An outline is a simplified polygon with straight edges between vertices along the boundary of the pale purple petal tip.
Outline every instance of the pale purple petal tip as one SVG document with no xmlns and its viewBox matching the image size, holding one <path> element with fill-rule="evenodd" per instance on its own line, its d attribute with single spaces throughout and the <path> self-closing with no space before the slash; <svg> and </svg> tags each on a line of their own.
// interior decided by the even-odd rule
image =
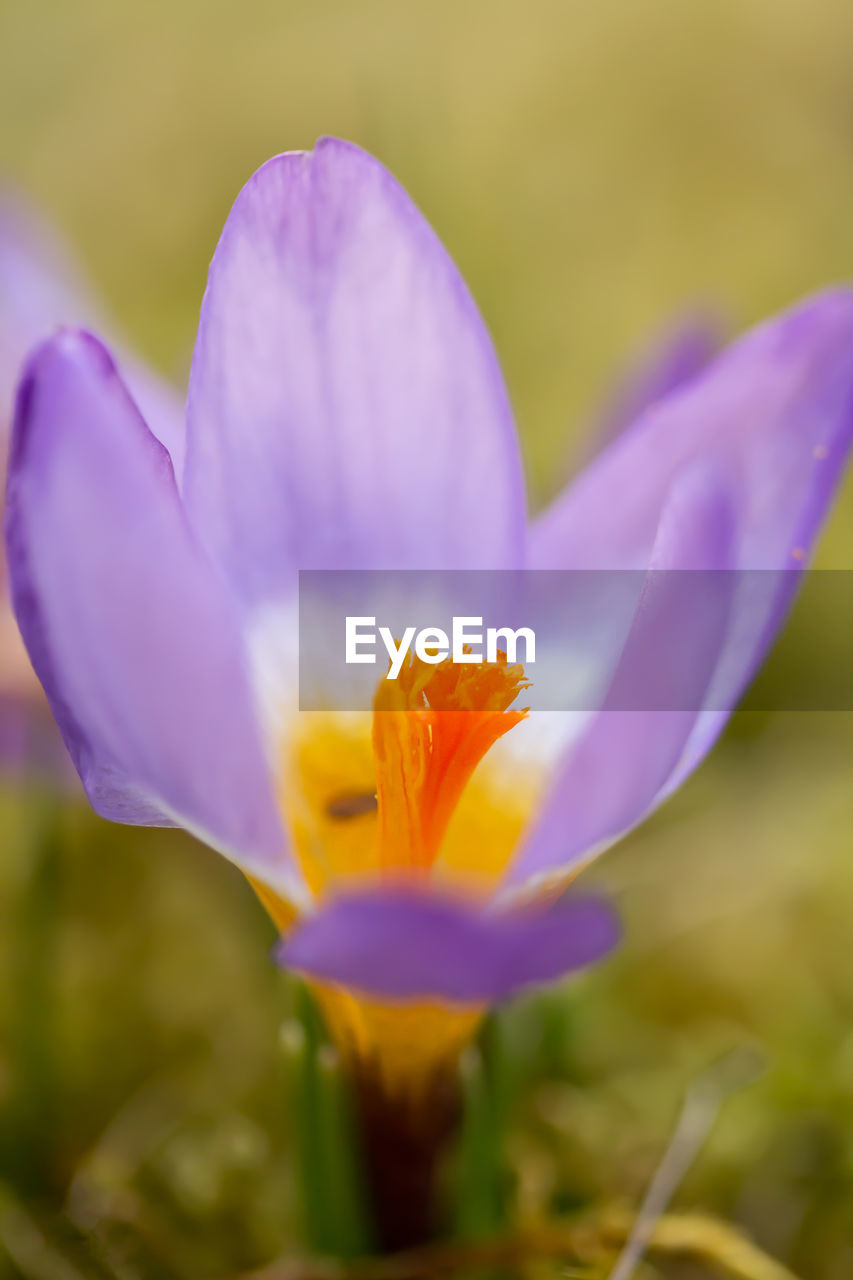
<svg viewBox="0 0 853 1280">
<path fill-rule="evenodd" d="M 553 980 L 595 962 L 617 945 L 621 933 L 615 912 L 602 898 L 572 896 L 547 909 L 530 908 L 504 913 L 482 914 L 455 900 L 398 889 L 341 897 L 302 924 L 277 949 L 278 962 L 315 978 L 393 1000 L 438 999 L 459 1004 L 490 1003 L 507 998 L 520 988 Z"/>
<path fill-rule="evenodd" d="M 288 153 L 270 159 L 246 184 L 229 215 L 210 269 L 190 378 L 185 497 L 190 518 L 243 599 L 256 603 L 290 591 L 296 568 L 500 568 L 520 564 L 524 534 L 524 488 L 512 415 L 494 348 L 470 294 L 446 251 L 411 199 L 380 162 L 351 144 L 327 137 L 311 153 Z"/>
</svg>

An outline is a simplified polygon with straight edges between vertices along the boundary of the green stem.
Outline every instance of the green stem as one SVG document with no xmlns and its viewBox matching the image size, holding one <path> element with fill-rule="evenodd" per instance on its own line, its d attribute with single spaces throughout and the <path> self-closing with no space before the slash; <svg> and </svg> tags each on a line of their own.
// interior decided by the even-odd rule
<svg viewBox="0 0 853 1280">
<path fill-rule="evenodd" d="M 507 1095 L 509 1090 L 502 1031 L 499 1019 L 492 1014 L 483 1025 L 478 1045 L 471 1048 L 464 1060 L 463 1081 L 464 1110 L 457 1165 L 456 1234 L 460 1239 L 473 1239 L 494 1233 L 506 1224 L 506 1178 L 504 1145 L 507 1123 Z"/>
<path fill-rule="evenodd" d="M 294 1125 L 298 1178 L 306 1244 L 314 1251 L 339 1258 L 356 1258 L 365 1255 L 371 1242 L 361 1192 L 357 1155 L 357 1140 L 349 1095 L 335 1053 L 326 1038 L 320 1015 L 307 989 L 300 983 L 296 992 L 296 1016 L 284 1027 L 283 1046 L 289 1066 L 291 1112 Z"/>
</svg>

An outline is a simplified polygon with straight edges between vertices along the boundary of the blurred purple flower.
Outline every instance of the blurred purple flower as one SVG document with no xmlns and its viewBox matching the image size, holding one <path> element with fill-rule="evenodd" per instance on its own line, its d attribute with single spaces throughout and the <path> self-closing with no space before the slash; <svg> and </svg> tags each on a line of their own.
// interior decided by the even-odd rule
<svg viewBox="0 0 853 1280">
<path fill-rule="evenodd" d="M 477 701 L 477 744 L 459 720 L 439 720 L 414 695 L 371 719 L 294 713 L 294 578 L 299 567 L 790 569 L 760 615 L 722 594 L 680 639 L 685 671 L 700 693 L 723 670 L 732 706 L 776 633 L 835 492 L 853 429 L 853 292 L 829 291 L 748 333 L 676 394 L 660 400 L 622 431 L 546 513 L 528 525 L 515 430 L 497 359 L 470 295 L 445 251 L 407 195 L 379 163 L 353 145 L 327 138 L 311 153 L 278 155 L 256 173 L 237 198 L 211 265 L 189 383 L 184 467 L 159 440 L 103 344 L 87 333 L 66 331 L 33 354 L 19 389 L 8 489 L 7 544 L 16 613 L 28 650 L 93 806 L 120 822 L 183 826 L 243 868 L 285 931 L 281 959 L 321 981 L 372 993 L 375 1002 L 351 1002 L 338 1024 L 357 1048 L 392 1016 L 385 1002 L 434 998 L 464 1009 L 585 964 L 612 946 L 617 931 L 610 910 L 593 898 L 553 900 L 578 868 L 648 814 L 706 754 L 725 723 L 725 712 L 602 711 L 582 724 L 553 712 L 524 718 L 511 710 L 512 680 Z M 613 681 L 629 680 L 654 663 L 658 638 L 673 619 L 651 587 L 627 639 Z M 403 1019 L 396 1051 L 411 1056 L 411 1029 Z"/>
<path fill-rule="evenodd" d="M 596 453 L 609 444 L 643 414 L 672 393 L 684 389 L 707 368 L 723 346 L 722 325 L 710 315 L 699 311 L 682 316 L 676 323 L 669 326 L 631 364 L 615 381 L 590 433 L 590 442 Z"/>
<path fill-rule="evenodd" d="M 33 209 L 9 193 L 0 191 L 0 454 L 0 481 L 5 489 L 6 446 L 12 418 L 15 387 L 25 358 L 38 341 L 62 324 L 74 323 L 106 329 L 102 314 L 64 245 Z M 5 560 L 0 556 L 0 769 L 73 778 L 73 773 L 24 648 L 8 600 Z M 178 460 L 183 433 L 183 409 L 177 396 L 136 360 L 123 358 L 126 375 L 145 409 L 147 422 Z"/>
</svg>

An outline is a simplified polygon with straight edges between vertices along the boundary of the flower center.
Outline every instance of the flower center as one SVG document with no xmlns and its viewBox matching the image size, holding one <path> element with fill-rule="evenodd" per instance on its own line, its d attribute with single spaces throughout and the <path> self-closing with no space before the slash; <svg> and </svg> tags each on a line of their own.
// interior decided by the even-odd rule
<svg viewBox="0 0 853 1280">
<path fill-rule="evenodd" d="M 490 770 L 473 775 L 490 748 L 528 713 L 509 708 L 527 684 L 522 667 L 501 661 L 491 664 L 426 663 L 412 655 L 395 681 L 382 679 L 375 696 L 373 715 L 300 713 L 283 758 L 282 795 L 289 831 L 308 885 L 317 900 L 348 885 L 384 878 L 424 879 L 431 875 L 478 893 L 492 887 L 515 847 L 532 803 L 530 788 L 516 771 L 510 788 Z M 433 1072 L 457 1054 L 476 1029 L 481 1010 L 432 1002 L 388 1003 L 329 985 L 311 982 L 334 1038 L 346 1057 L 372 1063 L 390 1090 L 422 1090 Z M 254 885 L 278 927 L 285 931 L 294 924 L 294 911 L 262 885 Z"/>
<path fill-rule="evenodd" d="M 376 692 L 372 718 L 363 714 L 301 713 L 288 742 L 283 761 L 282 798 L 290 832 L 308 886 L 318 900 L 338 888 L 379 878 L 423 879 L 434 870 L 460 880 L 493 882 L 506 862 L 520 832 L 525 796 L 500 790 L 487 776 L 471 777 L 493 744 L 528 714 L 510 707 L 526 683 L 522 666 L 505 662 L 454 664 L 447 660 L 435 665 L 411 655 L 394 681 L 382 679 Z"/>
</svg>

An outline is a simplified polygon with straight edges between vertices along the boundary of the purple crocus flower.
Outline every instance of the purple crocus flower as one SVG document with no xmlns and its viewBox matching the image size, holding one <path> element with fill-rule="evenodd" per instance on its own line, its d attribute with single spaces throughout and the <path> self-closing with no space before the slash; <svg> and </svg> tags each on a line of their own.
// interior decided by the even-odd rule
<svg viewBox="0 0 853 1280">
<path fill-rule="evenodd" d="M 236 200 L 212 262 L 189 381 L 184 464 L 155 432 L 105 347 L 89 333 L 67 330 L 34 352 L 19 389 L 8 484 L 7 545 L 16 614 L 27 647 L 94 808 L 117 822 L 183 826 L 244 869 L 284 931 L 280 958 L 317 982 L 335 1033 L 355 1053 L 385 1054 L 390 1071 L 450 1050 L 471 1030 L 478 1006 L 589 963 L 613 945 L 617 930 L 610 910 L 594 897 L 556 897 L 581 866 L 647 815 L 703 758 L 724 726 L 725 711 L 614 710 L 615 700 L 587 719 L 513 711 L 520 674 L 508 666 L 468 675 L 457 708 L 434 712 L 414 676 L 371 716 L 296 712 L 292 694 L 296 570 L 303 568 L 425 568 L 788 569 L 759 614 L 722 593 L 680 638 L 681 666 L 697 691 L 723 681 L 722 707 L 732 706 L 775 635 L 836 490 L 853 429 L 853 293 L 838 289 L 811 299 L 753 331 L 623 430 L 543 516 L 528 524 L 516 434 L 498 363 L 475 304 L 443 248 L 407 195 L 379 163 L 353 145 L 327 138 L 311 153 L 277 155 L 254 175 Z M 667 599 L 649 586 L 613 674 L 614 686 L 653 668 L 659 639 L 674 622 Z"/>
<path fill-rule="evenodd" d="M 2 447 L 2 476 L 5 480 L 7 438 L 11 426 L 15 388 L 25 358 L 32 347 L 60 324 L 74 322 L 104 329 L 102 314 L 63 243 L 29 206 L 13 195 L 0 191 L 0 443 Z M 5 561 L 0 556 L 0 767 L 14 771 L 37 771 L 64 779 L 73 775 L 20 638 L 8 598 Z M 175 394 L 137 360 L 124 356 L 121 362 L 152 430 L 165 442 L 175 458 L 179 459 L 183 433 L 182 407 Z"/>
</svg>

